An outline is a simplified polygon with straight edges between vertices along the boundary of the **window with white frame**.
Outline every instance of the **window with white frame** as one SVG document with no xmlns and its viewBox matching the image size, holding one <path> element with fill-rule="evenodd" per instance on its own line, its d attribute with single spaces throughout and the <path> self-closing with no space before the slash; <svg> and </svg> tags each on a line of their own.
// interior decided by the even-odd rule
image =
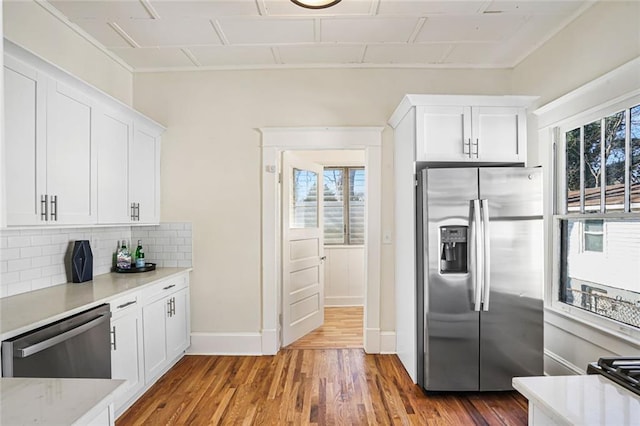
<svg viewBox="0 0 640 426">
<path fill-rule="evenodd" d="M 365 170 L 361 167 L 325 167 L 323 176 L 324 180 L 324 244 L 329 245 L 364 245 L 365 215 Z"/>
<path fill-rule="evenodd" d="M 560 211 L 554 215 L 559 237 L 558 301 L 633 328 L 640 328 L 640 107 L 637 97 L 626 108 L 614 111 L 603 110 L 602 114 L 579 123 L 568 123 L 559 127 L 563 150 L 558 163 Z"/>
</svg>

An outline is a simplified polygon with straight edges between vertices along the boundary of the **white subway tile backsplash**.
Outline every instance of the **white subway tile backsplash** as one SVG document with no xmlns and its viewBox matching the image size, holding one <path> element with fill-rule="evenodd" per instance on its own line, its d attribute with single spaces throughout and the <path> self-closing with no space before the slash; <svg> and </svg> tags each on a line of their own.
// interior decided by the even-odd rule
<svg viewBox="0 0 640 426">
<path fill-rule="evenodd" d="M 31 238 L 27 236 L 14 236 L 8 238 L 8 247 L 10 248 L 19 247 L 17 248 L 24 247 L 29 247 L 31 244 Z"/>
<path fill-rule="evenodd" d="M 90 240 L 94 261 L 93 267 L 94 275 L 109 273 L 113 265 L 114 254 L 124 238 L 134 250 L 138 239 L 142 240 L 146 255 L 146 261 L 156 263 L 158 267 L 192 267 L 192 223 L 168 223 L 155 226 L 132 227 L 126 226 L 118 227 L 6 230 L 0 230 L 0 297 L 6 297 L 21 293 L 64 283 L 69 280 L 65 264 L 70 256 L 75 240 Z"/>
<path fill-rule="evenodd" d="M 25 270 L 31 268 L 31 261 L 32 260 L 29 258 L 24 259 L 8 260 L 8 272 L 12 272 Z"/>
<path fill-rule="evenodd" d="M 20 258 L 31 258 L 42 255 L 42 250 L 40 246 L 34 246 L 30 247 L 24 247 L 20 249 Z"/>
<path fill-rule="evenodd" d="M 191 223 L 164 223 L 157 226 L 152 226 L 136 227 L 132 228 L 132 240 L 137 242 L 138 239 L 142 240 L 142 244 L 145 249 L 145 261 L 156 263 L 158 267 L 191 267 L 192 251 L 192 228 Z"/>
<path fill-rule="evenodd" d="M 19 259 L 20 259 L 20 249 L 18 248 L 5 248 L 0 250 L 0 258 L 4 261 Z"/>
<path fill-rule="evenodd" d="M 21 271 L 20 272 L 20 281 L 27 281 L 39 278 L 43 277 L 42 276 L 42 269 L 40 268 L 30 268 L 32 269 L 28 269 Z"/>
</svg>

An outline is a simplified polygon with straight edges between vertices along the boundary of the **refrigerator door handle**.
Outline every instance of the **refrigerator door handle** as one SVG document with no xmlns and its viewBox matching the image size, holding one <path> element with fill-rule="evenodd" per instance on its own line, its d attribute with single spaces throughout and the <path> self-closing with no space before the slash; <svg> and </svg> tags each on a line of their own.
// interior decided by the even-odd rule
<svg viewBox="0 0 640 426">
<path fill-rule="evenodd" d="M 490 282 L 490 255 L 489 208 L 487 199 L 480 200 L 482 220 L 482 236 L 483 240 L 482 244 L 483 262 L 483 293 L 482 304 L 484 312 L 489 310 Z"/>
<path fill-rule="evenodd" d="M 470 268 L 474 292 L 473 294 L 474 304 L 474 311 L 480 311 L 482 302 L 482 281 L 483 277 L 482 270 L 481 246 L 480 245 L 481 237 L 479 234 L 481 229 L 479 226 L 481 222 L 480 205 L 480 200 L 472 200 L 472 215 L 470 223 L 470 238 L 471 242 L 470 246 L 471 250 L 470 257 Z"/>
</svg>

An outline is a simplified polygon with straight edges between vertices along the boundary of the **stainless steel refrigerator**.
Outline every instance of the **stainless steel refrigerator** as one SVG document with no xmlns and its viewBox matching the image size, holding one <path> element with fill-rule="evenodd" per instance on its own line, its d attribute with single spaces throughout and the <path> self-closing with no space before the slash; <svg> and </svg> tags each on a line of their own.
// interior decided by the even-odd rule
<svg viewBox="0 0 640 426">
<path fill-rule="evenodd" d="M 543 375 L 543 273 L 542 173 L 540 168 L 508 167 L 475 168 L 427 168 L 420 170 L 417 189 L 417 217 L 418 383 L 428 391 L 488 391 L 512 389 L 511 381 L 514 376 Z"/>
</svg>

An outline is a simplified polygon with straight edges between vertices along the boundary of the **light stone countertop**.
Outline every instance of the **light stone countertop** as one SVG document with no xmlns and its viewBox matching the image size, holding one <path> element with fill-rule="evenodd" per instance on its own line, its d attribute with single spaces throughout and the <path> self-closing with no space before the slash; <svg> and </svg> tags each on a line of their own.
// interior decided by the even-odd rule
<svg viewBox="0 0 640 426">
<path fill-rule="evenodd" d="M 518 377 L 513 379 L 513 387 L 517 390 L 539 409 L 545 413 L 558 424 L 565 425 L 610 425 L 614 426 L 635 425 L 640 425 L 640 397 L 599 374 L 593 375 L 557 376 L 531 377 Z"/>
<path fill-rule="evenodd" d="M 111 402 L 111 396 L 116 389 L 126 381 L 122 380 L 98 379 L 57 379 L 35 378 L 0 378 L 0 425 L 71 425 L 75 423 L 86 424 L 94 416 L 100 413 Z"/>
<path fill-rule="evenodd" d="M 112 273 L 95 276 L 93 280 L 82 283 L 67 283 L 0 299 L 0 340 L 5 340 L 36 328 L 58 320 L 106 302 L 114 297 L 138 290 L 148 284 L 161 280 L 170 278 L 192 270 L 192 268 L 159 268 L 153 271 L 141 273 Z"/>
</svg>

